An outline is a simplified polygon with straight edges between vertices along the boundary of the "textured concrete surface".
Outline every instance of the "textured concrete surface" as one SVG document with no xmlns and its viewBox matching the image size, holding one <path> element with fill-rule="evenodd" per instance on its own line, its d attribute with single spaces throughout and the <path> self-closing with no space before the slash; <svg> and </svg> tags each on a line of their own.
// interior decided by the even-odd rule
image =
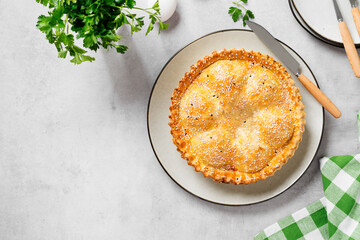
<svg viewBox="0 0 360 240">
<path fill-rule="evenodd" d="M 189 194 L 176 185 L 161 168 L 153 153 L 147 136 L 146 115 L 148 99 L 154 81 L 167 60 L 182 47 L 194 39 L 214 31 L 242 27 L 240 23 L 234 24 L 226 12 L 232 1 L 180 0 L 174 16 L 168 21 L 171 25 L 167 31 L 159 35 L 153 32 L 147 38 L 142 31 L 130 38 L 127 27 L 121 30 L 125 37 L 124 41 L 130 48 L 125 56 L 114 52 L 101 50 L 94 54 L 97 61 L 76 66 L 66 60 L 58 59 L 56 50 L 35 27 L 38 15 L 46 13 L 46 9 L 34 1 L 10 1 L 0 0 L 0 225 L 0 239 L 12 240 L 21 239 L 57 240 L 108 239 L 250 239 L 265 226 L 322 197 L 322 186 L 318 161 L 321 156 L 352 154 L 358 151 L 358 134 L 356 128 L 356 113 L 360 108 L 360 80 L 354 77 L 343 49 L 330 46 L 318 41 L 301 28 L 291 14 L 287 1 L 281 0 L 266 1 L 250 0 L 249 7 L 255 13 L 257 21 L 299 53 L 312 69 L 322 89 L 342 109 L 343 117 L 337 120 L 326 113 L 324 136 L 317 156 L 304 176 L 290 189 L 274 199 L 255 205 L 239 207 L 229 207 L 208 203 Z"/>
</svg>

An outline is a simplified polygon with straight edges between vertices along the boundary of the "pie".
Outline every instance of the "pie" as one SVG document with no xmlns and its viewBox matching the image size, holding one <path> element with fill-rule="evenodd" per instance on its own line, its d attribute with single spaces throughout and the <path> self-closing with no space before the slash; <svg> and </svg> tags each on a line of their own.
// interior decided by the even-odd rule
<svg viewBox="0 0 360 240">
<path fill-rule="evenodd" d="M 195 63 L 179 82 L 179 86 L 173 92 L 169 118 L 173 141 L 181 155 L 198 172 L 202 172 L 205 177 L 209 177 L 218 182 L 238 184 L 246 184 L 263 180 L 272 175 L 279 169 L 292 157 L 300 142 L 304 131 L 305 119 L 304 105 L 301 101 L 301 96 L 290 75 L 282 65 L 269 56 L 257 52 L 233 49 L 225 50 L 218 52 L 216 51 Z"/>
</svg>

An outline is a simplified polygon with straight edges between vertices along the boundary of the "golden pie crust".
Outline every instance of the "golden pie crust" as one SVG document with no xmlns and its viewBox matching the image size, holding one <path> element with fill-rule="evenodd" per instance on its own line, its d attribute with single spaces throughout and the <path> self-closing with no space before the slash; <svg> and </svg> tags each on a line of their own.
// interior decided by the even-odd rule
<svg viewBox="0 0 360 240">
<path fill-rule="evenodd" d="M 169 118 L 173 141 L 181 155 L 198 172 L 202 172 L 205 177 L 209 177 L 218 182 L 238 184 L 246 184 L 263 180 L 270 176 L 291 158 L 301 141 L 305 123 L 304 105 L 301 101 L 301 96 L 290 75 L 282 65 L 269 56 L 257 52 L 233 49 L 229 50 L 224 49 L 219 52 L 215 51 L 210 55 L 205 57 L 192 66 L 180 81 L 171 98 L 172 102 Z"/>
</svg>

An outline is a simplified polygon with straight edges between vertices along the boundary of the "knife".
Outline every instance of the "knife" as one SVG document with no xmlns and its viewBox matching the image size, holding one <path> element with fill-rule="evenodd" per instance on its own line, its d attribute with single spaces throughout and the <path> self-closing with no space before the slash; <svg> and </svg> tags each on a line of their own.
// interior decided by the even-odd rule
<svg viewBox="0 0 360 240">
<path fill-rule="evenodd" d="M 355 47 L 353 40 L 345 22 L 343 18 L 336 0 L 333 0 L 333 2 L 339 26 L 340 33 L 342 38 L 345 50 L 349 60 L 354 73 L 356 77 L 360 78 L 360 61 L 359 56 Z"/>
<path fill-rule="evenodd" d="M 360 12 L 358 7 L 357 6 L 356 0 L 350 0 L 350 2 L 352 9 L 352 13 L 355 24 L 359 35 L 360 37 Z"/>
<path fill-rule="evenodd" d="M 294 57 L 290 55 L 288 51 L 264 28 L 258 24 L 248 20 L 246 22 L 250 28 L 254 31 L 255 35 L 264 42 L 264 44 L 268 46 L 272 51 L 288 68 L 292 72 L 296 75 L 299 80 L 304 86 L 314 97 L 326 110 L 336 118 L 338 118 L 341 116 L 341 112 L 339 110 L 325 94 L 314 84 L 304 75 L 301 72 L 300 65 Z"/>
</svg>

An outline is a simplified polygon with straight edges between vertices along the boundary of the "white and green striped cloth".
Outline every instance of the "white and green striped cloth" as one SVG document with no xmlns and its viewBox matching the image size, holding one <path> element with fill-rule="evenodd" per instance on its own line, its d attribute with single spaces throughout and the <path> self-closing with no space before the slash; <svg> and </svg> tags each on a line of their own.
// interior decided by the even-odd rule
<svg viewBox="0 0 360 240">
<path fill-rule="evenodd" d="M 360 154 L 357 155 L 352 155 L 336 156 L 328 158 L 322 158 L 320 161 L 324 192 L 325 197 L 268 227 L 255 236 L 255 240 L 309 239 L 314 240 L 329 239 L 334 240 L 351 239 L 360 240 Z M 360 111 L 357 117 L 358 121 L 359 131 L 360 133 Z"/>
</svg>

